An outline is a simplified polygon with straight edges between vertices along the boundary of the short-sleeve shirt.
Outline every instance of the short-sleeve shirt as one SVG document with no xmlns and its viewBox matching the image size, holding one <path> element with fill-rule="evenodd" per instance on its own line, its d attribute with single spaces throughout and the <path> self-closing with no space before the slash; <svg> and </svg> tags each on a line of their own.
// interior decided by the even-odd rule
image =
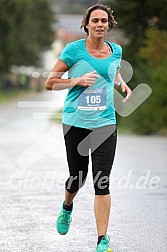
<svg viewBox="0 0 167 252">
<path fill-rule="evenodd" d="M 87 50 L 86 46 L 85 39 L 81 39 L 67 44 L 62 52 L 59 57 L 59 59 L 63 60 L 69 68 L 68 73 L 68 78 L 74 78 L 83 76 L 85 74 L 96 70 L 96 73 L 100 76 L 93 85 L 88 87 L 76 86 L 69 88 L 64 104 L 64 108 L 62 118 L 62 122 L 72 126 L 91 129 L 113 124 L 116 124 L 116 119 L 114 105 L 114 81 L 118 67 L 119 69 L 122 55 L 122 49 L 120 45 L 106 41 L 105 41 L 112 49 L 112 53 L 109 57 L 105 58 L 96 58 L 91 55 Z"/>
</svg>

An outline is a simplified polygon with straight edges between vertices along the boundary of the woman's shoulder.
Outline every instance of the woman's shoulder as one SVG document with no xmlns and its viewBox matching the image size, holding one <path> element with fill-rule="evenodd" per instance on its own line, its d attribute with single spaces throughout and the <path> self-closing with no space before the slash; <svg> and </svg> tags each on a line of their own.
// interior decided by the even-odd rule
<svg viewBox="0 0 167 252">
<path fill-rule="evenodd" d="M 121 45 L 115 42 L 106 41 L 109 43 L 109 44 L 115 48 L 120 49 L 122 48 Z"/>
<path fill-rule="evenodd" d="M 116 54 L 117 53 L 121 55 L 122 55 L 122 49 L 121 45 L 114 42 L 107 41 L 105 41 L 109 43 L 113 50 L 113 52 L 114 50 Z"/>
<path fill-rule="evenodd" d="M 79 39 L 71 42 L 67 44 L 68 46 L 72 47 L 83 46 L 83 45 L 85 41 L 85 39 L 83 38 L 81 39 Z"/>
</svg>

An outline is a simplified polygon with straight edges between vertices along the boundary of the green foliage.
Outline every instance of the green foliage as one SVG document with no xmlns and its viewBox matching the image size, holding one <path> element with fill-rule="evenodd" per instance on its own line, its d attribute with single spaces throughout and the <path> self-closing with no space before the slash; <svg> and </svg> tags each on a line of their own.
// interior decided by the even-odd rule
<svg viewBox="0 0 167 252">
<path fill-rule="evenodd" d="M 143 134 L 167 134 L 167 70 L 167 32 L 154 29 L 148 29 L 146 32 L 146 37 L 143 41 L 143 46 L 139 49 L 138 58 L 140 62 L 140 66 L 136 69 L 135 79 L 138 80 L 137 84 L 141 83 L 141 79 L 143 78 L 145 83 L 147 83 L 152 89 L 152 93 L 150 97 L 134 112 L 130 116 L 126 118 L 119 118 L 119 124 L 124 126 L 125 129 L 130 128 L 136 133 Z"/>
<path fill-rule="evenodd" d="M 148 131 L 148 133 L 167 133 L 167 118 L 166 114 L 167 108 L 167 70 L 166 72 L 167 66 L 167 32 L 154 29 L 150 29 L 146 31 L 146 38 L 144 42 L 145 45 L 139 50 L 139 57 L 145 60 L 145 66 L 148 67 L 150 79 L 148 83 L 152 89 L 153 92 L 148 102 L 146 107 L 143 106 L 137 113 L 138 120 L 144 118 L 146 119 L 142 122 L 144 133 Z M 134 129 L 138 129 L 137 125 L 135 125 Z M 149 121 L 149 126 L 148 124 Z"/>
<path fill-rule="evenodd" d="M 154 0 L 118 0 L 116 1 L 106 1 L 107 4 L 111 6 L 111 7 L 114 11 L 114 14 L 118 23 L 119 28 L 123 28 L 129 38 L 133 39 L 133 38 L 137 39 L 137 38 L 142 40 L 145 35 L 145 30 L 149 28 L 150 27 L 155 27 L 158 29 L 163 30 L 167 29 L 166 15 L 167 11 L 167 5 L 165 0 L 158 0 L 160 1 Z"/>
<path fill-rule="evenodd" d="M 150 29 L 146 31 L 146 38 L 144 41 L 144 47 L 141 47 L 139 51 L 139 56 L 144 59 L 146 59 L 149 65 L 157 67 L 157 66 L 162 65 L 162 61 L 166 62 L 167 60 L 167 33 L 166 31 L 162 31 L 155 29 Z M 154 72 L 153 73 L 154 75 Z"/>
<path fill-rule="evenodd" d="M 53 18 L 53 14 L 50 7 L 48 0 L 33 1 L 35 0 L 11 0 L 7 1 L 5 0 L 1 0 L 0 3 L 0 61 L 0 71 L 1 73 L 9 71 L 11 65 L 35 65 L 39 63 L 39 58 L 41 51 L 50 45 L 52 38 L 52 30 L 51 26 Z"/>
<path fill-rule="evenodd" d="M 129 39 L 129 44 L 123 47 L 123 58 L 131 63 L 134 73 L 132 80 L 128 84 L 133 90 L 139 83 L 147 83 L 152 89 L 152 95 L 127 118 L 122 118 L 118 115 L 118 123 L 123 126 L 126 130 L 130 128 L 133 132 L 142 134 L 163 133 L 167 134 L 167 118 L 166 114 L 167 108 L 167 64 L 167 23 L 166 21 L 167 5 L 165 0 L 155 1 L 157 0 L 119 0 L 115 1 L 111 1 L 104 2 L 112 7 L 115 17 L 118 23 L 118 28 L 122 28 Z"/>
<path fill-rule="evenodd" d="M 134 67 L 138 67 L 138 58 L 137 56 L 139 48 L 143 45 L 143 40 L 145 37 L 145 31 L 148 29 L 153 27 L 159 30 L 167 30 L 167 24 L 166 19 L 167 7 L 166 0 L 158 0 L 160 1 L 154 0 L 120 0 L 114 1 L 105 1 L 105 3 L 109 5 L 113 9 L 115 17 L 118 23 L 118 28 L 122 28 L 124 30 L 125 34 L 129 40 L 129 45 L 125 47 L 123 51 L 124 53 L 124 58 L 131 62 Z"/>
</svg>

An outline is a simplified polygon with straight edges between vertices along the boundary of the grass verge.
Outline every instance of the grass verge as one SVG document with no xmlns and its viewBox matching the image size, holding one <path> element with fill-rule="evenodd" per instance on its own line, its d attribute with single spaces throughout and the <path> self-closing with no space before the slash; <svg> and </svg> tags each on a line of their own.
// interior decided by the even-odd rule
<svg viewBox="0 0 167 252">
<path fill-rule="evenodd" d="M 7 93 L 3 92 L 0 92 L 0 104 L 5 103 L 11 100 L 12 99 L 18 98 L 18 97 L 23 95 L 27 93 L 28 92 L 30 91 L 19 90 L 15 90 Z"/>
</svg>

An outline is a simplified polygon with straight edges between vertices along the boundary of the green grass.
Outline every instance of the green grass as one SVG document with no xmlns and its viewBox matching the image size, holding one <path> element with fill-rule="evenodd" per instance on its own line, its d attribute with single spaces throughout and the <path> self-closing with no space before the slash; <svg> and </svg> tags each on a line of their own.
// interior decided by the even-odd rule
<svg viewBox="0 0 167 252">
<path fill-rule="evenodd" d="M 51 115 L 50 120 L 54 121 L 55 123 L 60 124 L 62 123 L 62 110 L 58 110 L 60 111 L 57 111 Z"/>
<path fill-rule="evenodd" d="M 7 93 L 0 91 L 0 104 L 5 103 L 9 101 L 11 101 L 11 99 L 13 99 L 17 98 L 21 96 L 27 92 L 29 91 L 19 90 L 15 90 L 13 91 L 9 91 L 11 92 Z"/>
<path fill-rule="evenodd" d="M 121 125 L 117 125 L 118 134 L 123 135 L 133 135 L 134 134 L 132 130 L 129 128 L 130 129 L 125 128 Z"/>
</svg>

